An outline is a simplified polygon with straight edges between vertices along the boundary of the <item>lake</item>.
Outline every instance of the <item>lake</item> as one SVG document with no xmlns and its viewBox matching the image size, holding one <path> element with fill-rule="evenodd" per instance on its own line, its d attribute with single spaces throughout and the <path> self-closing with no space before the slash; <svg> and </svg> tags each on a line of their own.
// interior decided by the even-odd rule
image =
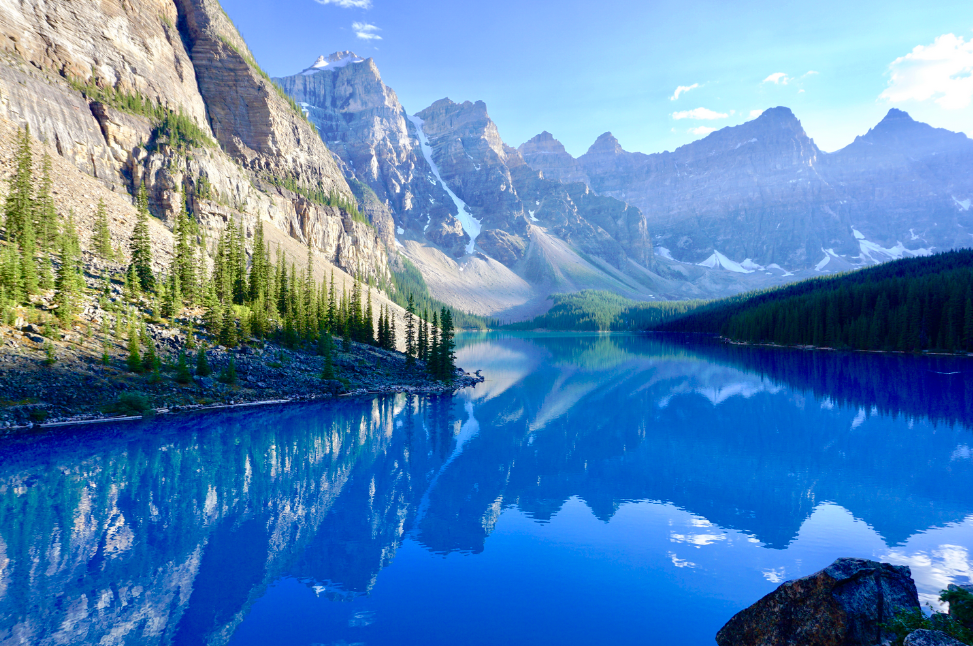
<svg viewBox="0 0 973 646">
<path fill-rule="evenodd" d="M 468 370 L 482 369 L 486 382 L 450 397 L 387 396 L 180 416 L 153 423 L 103 425 L 0 442 L 0 644 L 369 644 L 711 644 L 724 621 L 786 580 L 812 573 L 844 555 L 910 565 L 923 602 L 934 602 L 940 588 L 973 578 L 973 360 L 746 348 L 686 337 L 494 333 L 458 335 L 458 364 Z"/>
</svg>

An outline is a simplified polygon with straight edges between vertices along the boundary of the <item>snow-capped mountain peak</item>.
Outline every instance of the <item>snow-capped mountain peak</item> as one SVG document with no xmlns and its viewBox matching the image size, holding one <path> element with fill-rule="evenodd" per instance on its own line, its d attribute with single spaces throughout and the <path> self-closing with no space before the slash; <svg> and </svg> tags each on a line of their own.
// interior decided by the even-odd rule
<svg viewBox="0 0 973 646">
<path fill-rule="evenodd" d="M 365 60 L 354 53 L 350 51 L 336 52 L 326 57 L 322 55 L 308 68 L 301 73 L 304 75 L 309 75 L 324 71 L 328 71 L 341 68 L 353 63 L 361 63 Z"/>
</svg>

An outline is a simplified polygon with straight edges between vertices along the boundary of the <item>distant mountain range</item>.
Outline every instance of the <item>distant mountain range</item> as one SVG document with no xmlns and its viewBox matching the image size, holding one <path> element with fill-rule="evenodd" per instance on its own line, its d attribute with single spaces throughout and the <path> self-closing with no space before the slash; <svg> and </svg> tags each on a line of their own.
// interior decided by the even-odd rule
<svg viewBox="0 0 973 646">
<path fill-rule="evenodd" d="M 623 199 L 647 213 L 660 252 L 688 262 L 718 262 L 733 270 L 750 269 L 776 264 L 791 269 L 838 269 L 968 245 L 973 241 L 970 208 L 973 190 L 973 142 L 964 135 L 920 124 L 901 111 L 893 108 L 877 126 L 842 150 L 829 154 L 818 149 L 790 110 L 779 106 L 742 125 L 723 129 L 675 151 L 649 155 L 625 152 L 610 133 L 603 134 L 584 155 L 574 160 L 549 133 L 543 133 L 519 147 L 525 161 L 551 178 L 584 182 L 597 193 Z"/>
<path fill-rule="evenodd" d="M 548 294 L 588 288 L 603 289 L 640 299 L 718 296 L 819 274 L 969 245 L 973 240 L 973 142 L 968 137 L 913 121 L 905 112 L 893 109 L 880 124 L 835 154 L 821 152 L 788 107 L 771 108 L 746 124 L 722 129 L 673 152 L 649 154 L 626 152 L 610 133 L 603 134 L 582 157 L 574 158 L 546 131 L 515 149 L 504 143 L 483 102 L 456 103 L 444 98 L 411 117 L 383 81 L 374 60 L 339 51 L 296 75 L 275 80 L 306 110 L 380 231 L 420 268 L 436 297 L 474 311 L 518 317 L 537 311 Z"/>
</svg>

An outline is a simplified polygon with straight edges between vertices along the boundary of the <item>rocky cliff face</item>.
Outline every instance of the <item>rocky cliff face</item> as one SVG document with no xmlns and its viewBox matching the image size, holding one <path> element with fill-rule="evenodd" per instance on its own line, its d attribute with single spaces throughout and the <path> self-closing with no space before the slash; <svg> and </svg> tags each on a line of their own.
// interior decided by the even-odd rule
<svg viewBox="0 0 973 646">
<path fill-rule="evenodd" d="M 567 152 L 563 145 L 549 132 L 545 131 L 520 146 L 518 150 L 521 156 L 528 165 L 538 170 L 542 170 L 547 178 L 569 183 L 580 182 L 589 183 L 589 178 L 579 162 Z"/>
<path fill-rule="evenodd" d="M 576 161 L 545 133 L 520 147 L 527 164 L 550 177 L 567 180 L 581 177 L 599 195 L 612 196 L 638 207 L 647 215 L 658 247 L 678 260 L 720 266 L 744 273 L 779 264 L 789 269 L 833 270 L 969 244 L 968 200 L 972 195 L 973 142 L 964 136 L 916 123 L 903 112 L 894 110 L 873 130 L 836 154 L 821 153 L 789 108 L 770 109 L 751 122 L 721 130 L 673 152 L 648 155 L 626 152 L 609 132 L 603 135 Z"/>
<path fill-rule="evenodd" d="M 372 59 L 363 60 L 350 52 L 339 52 L 327 58 L 322 56 L 315 64 L 300 74 L 278 79 L 280 86 L 306 109 L 310 118 L 339 159 L 349 177 L 365 185 L 374 196 L 369 214 L 389 246 L 393 245 L 396 226 L 419 236 L 424 232 L 439 244 L 451 250 L 464 244 L 462 229 L 455 217 L 456 207 L 433 174 L 420 149 L 415 127 L 409 120 L 394 91 L 383 83 L 377 66 Z"/>
<path fill-rule="evenodd" d="M 353 195 L 333 156 L 311 127 L 260 72 L 242 40 L 215 0 L 155 0 L 134 4 L 122 0 L 70 3 L 29 1 L 0 7 L 0 31 L 4 50 L 0 64 L 0 116 L 18 126 L 29 125 L 32 133 L 82 172 L 97 177 L 109 190 L 132 195 L 143 181 L 149 190 L 151 212 L 170 225 L 183 193 L 212 240 L 231 217 L 242 224 L 249 237 L 260 220 L 268 220 L 300 240 L 316 245 L 328 260 L 359 275 L 388 275 L 386 250 L 375 231 L 336 209 L 316 204 L 298 194 L 275 186 L 282 183 L 303 189 Z M 158 122 L 152 111 L 130 108 L 134 98 L 142 105 L 161 105 L 192 120 L 215 145 L 178 150 L 156 141 Z"/>
<path fill-rule="evenodd" d="M 624 268 L 627 258 L 647 266 L 651 261 L 652 255 L 646 222 L 640 211 L 612 198 L 601 200 L 589 192 L 583 184 L 565 184 L 530 168 L 518 151 L 505 145 L 483 102 L 458 104 L 443 98 L 419 114 L 433 150 L 433 158 L 444 178 L 470 207 L 484 229 L 477 247 L 511 267 L 523 258 L 534 227 L 546 227 L 555 235 L 575 248 L 604 260 L 617 268 Z"/>
</svg>

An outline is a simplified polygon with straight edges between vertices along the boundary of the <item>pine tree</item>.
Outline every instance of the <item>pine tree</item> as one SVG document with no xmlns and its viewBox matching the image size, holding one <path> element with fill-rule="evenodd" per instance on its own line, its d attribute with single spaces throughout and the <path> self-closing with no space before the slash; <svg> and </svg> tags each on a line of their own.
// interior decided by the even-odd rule
<svg viewBox="0 0 973 646">
<path fill-rule="evenodd" d="M 371 287 L 369 284 L 368 291 L 367 307 L 365 310 L 363 317 L 363 336 L 362 341 L 370 345 L 375 345 L 375 338 L 373 314 Z"/>
<path fill-rule="evenodd" d="M 53 197 L 52 165 L 50 155 L 45 152 L 42 163 L 41 179 L 38 187 L 38 191 L 34 203 L 34 224 L 37 243 L 40 250 L 45 253 L 49 252 L 57 242 L 58 234 L 58 226 L 56 209 Z"/>
<path fill-rule="evenodd" d="M 437 314 L 434 309 L 431 325 L 429 340 L 428 339 L 429 346 L 427 352 L 427 369 L 437 380 L 440 376 L 440 348 L 438 334 L 439 323 Z"/>
<path fill-rule="evenodd" d="M 190 318 L 186 334 L 185 347 L 188 351 L 189 350 L 195 349 L 196 345 L 194 323 L 194 321 Z"/>
<path fill-rule="evenodd" d="M 231 304 L 227 304 L 224 308 L 221 328 L 219 336 L 220 344 L 226 347 L 231 348 L 237 346 L 237 338 L 236 323 Z"/>
<path fill-rule="evenodd" d="M 79 300 L 84 287 L 80 253 L 80 247 L 72 215 L 69 215 L 64 232 L 60 240 L 60 250 L 61 262 L 58 268 L 55 284 L 56 293 L 55 300 L 59 318 L 64 325 L 68 325 L 76 313 Z"/>
<path fill-rule="evenodd" d="M 395 350 L 393 316 L 392 308 L 387 305 L 384 307 L 383 326 L 383 347 L 388 350 Z"/>
<path fill-rule="evenodd" d="M 196 375 L 200 377 L 208 377 L 212 372 L 209 365 L 205 347 L 204 346 L 200 346 L 197 352 L 196 359 Z"/>
<path fill-rule="evenodd" d="M 323 347 L 324 365 L 321 377 L 325 380 L 331 380 L 335 379 L 335 373 L 333 359 L 333 341 L 331 335 L 327 331 L 323 331 L 321 338 L 321 343 Z"/>
<path fill-rule="evenodd" d="M 170 269 L 170 276 L 175 277 L 178 281 L 180 289 L 180 295 L 186 298 L 191 302 L 195 302 L 196 295 L 194 288 L 197 282 L 196 273 L 195 246 L 195 238 L 185 204 L 184 196 L 180 195 L 180 209 L 176 216 L 174 231 L 175 244 L 174 255 Z"/>
<path fill-rule="evenodd" d="M 439 352 L 440 372 L 441 378 L 450 381 L 454 378 L 455 372 L 455 356 L 454 352 L 455 348 L 453 322 L 451 310 L 443 307 L 441 311 L 440 326 L 441 327 Z"/>
<path fill-rule="evenodd" d="M 254 234 L 253 249 L 250 272 L 249 283 L 249 299 L 252 303 L 257 301 L 261 293 L 268 295 L 267 283 L 268 276 L 267 259 L 264 238 L 263 222 L 259 220 Z"/>
<path fill-rule="evenodd" d="M 185 385 L 190 383 L 192 379 L 187 360 L 186 354 L 184 350 L 180 350 L 177 362 L 175 380 L 177 383 Z"/>
<path fill-rule="evenodd" d="M 29 217 L 24 223 L 19 240 L 21 252 L 21 276 L 24 292 L 28 298 L 32 295 L 38 293 L 39 289 L 36 260 L 36 248 L 33 224 Z"/>
<path fill-rule="evenodd" d="M 137 333 L 130 327 L 129 331 L 128 346 L 129 356 L 128 354 L 127 362 L 128 368 L 130 372 L 140 372 L 142 369 L 142 362 L 140 354 L 139 342 Z"/>
<path fill-rule="evenodd" d="M 427 361 L 429 357 L 429 350 L 430 334 L 428 313 L 424 308 L 423 314 L 420 320 L 419 327 L 418 358 L 423 361 Z"/>
<path fill-rule="evenodd" d="M 238 226 L 234 226 L 231 231 L 231 242 L 232 284 L 233 302 L 237 304 L 244 304 L 247 300 L 248 293 L 247 276 L 247 258 L 244 245 L 243 236 L 243 225 Z"/>
<path fill-rule="evenodd" d="M 20 132 L 18 143 L 18 148 L 15 159 L 16 169 L 10 180 L 5 207 L 5 224 L 7 240 L 19 244 L 24 228 L 33 218 L 34 201 L 33 196 L 33 179 L 32 175 L 33 167 L 29 126 Z"/>
<path fill-rule="evenodd" d="M 326 318 L 328 332 L 332 334 L 337 333 L 337 306 L 336 301 L 337 297 L 334 279 L 334 271 L 332 270 L 330 274 L 330 286 L 328 294 L 328 300 Z"/>
<path fill-rule="evenodd" d="M 406 311 L 405 324 L 405 349 L 407 365 L 413 365 L 418 354 L 416 334 L 415 305 L 413 296 L 410 292 Z"/>
<path fill-rule="evenodd" d="M 205 311 L 203 316 L 204 324 L 208 333 L 212 335 L 219 335 L 223 324 L 223 308 L 217 297 L 215 283 L 215 281 L 211 281 L 204 302 Z"/>
<path fill-rule="evenodd" d="M 108 219 L 106 206 L 103 199 L 100 199 L 97 206 L 93 236 L 94 251 L 101 259 L 110 261 L 114 260 L 114 256 Z"/>
<path fill-rule="evenodd" d="M 158 371 L 160 363 L 156 351 L 154 341 L 150 336 L 145 335 L 143 339 L 147 348 L 147 350 L 142 360 L 142 365 L 143 371 L 152 373 Z"/>
<path fill-rule="evenodd" d="M 151 291 L 154 287 L 154 277 L 152 270 L 151 242 L 148 221 L 149 216 L 147 191 L 144 182 L 140 187 L 136 200 L 137 214 L 136 223 L 130 240 L 131 262 L 130 266 L 137 278 L 140 291 Z"/>
<path fill-rule="evenodd" d="M 234 357 L 231 356 L 228 363 L 221 372 L 218 380 L 229 385 L 237 384 L 237 372 Z"/>
<path fill-rule="evenodd" d="M 361 289 L 361 285 L 357 279 L 354 279 L 351 297 L 351 311 L 349 315 L 349 335 L 356 341 L 362 342 L 364 337 L 363 330 L 363 319 Z"/>
</svg>

